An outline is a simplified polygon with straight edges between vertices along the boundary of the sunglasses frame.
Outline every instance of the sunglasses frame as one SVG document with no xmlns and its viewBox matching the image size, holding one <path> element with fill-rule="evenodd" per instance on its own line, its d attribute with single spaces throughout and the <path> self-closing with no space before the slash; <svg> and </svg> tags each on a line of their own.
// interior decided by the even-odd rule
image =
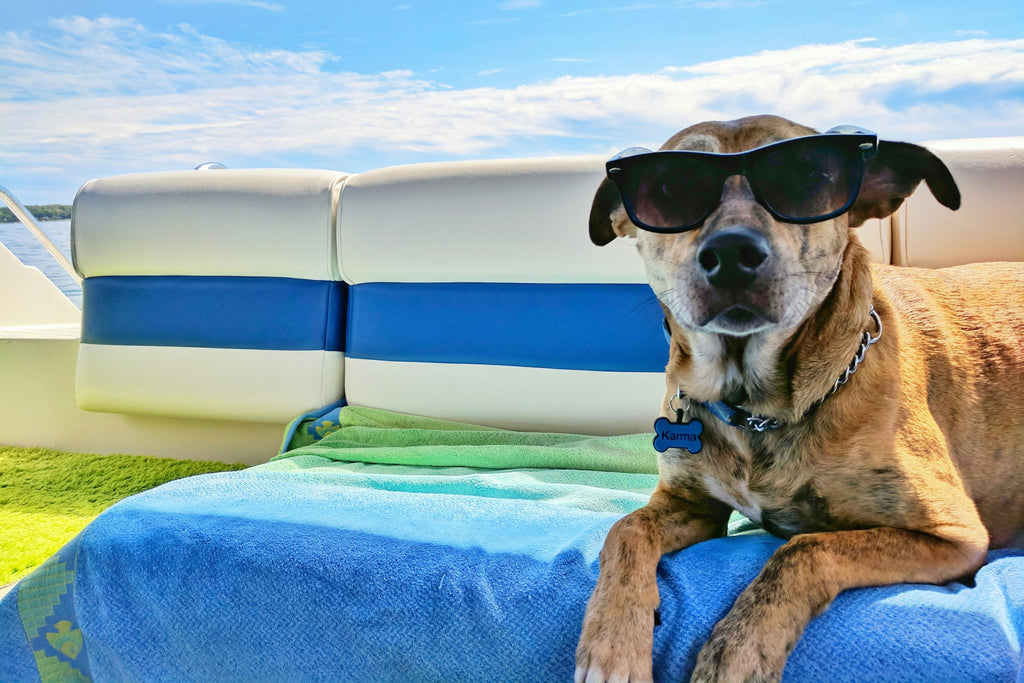
<svg viewBox="0 0 1024 683">
<path fill-rule="evenodd" d="M 646 231 L 664 234 L 682 233 L 699 228 L 707 218 L 720 205 L 722 185 L 727 178 L 737 175 L 747 177 L 757 202 L 775 218 L 783 222 L 795 224 L 812 224 L 832 219 L 848 211 L 854 203 L 860 191 L 867 160 L 877 155 L 879 143 L 876 133 L 856 126 L 844 125 L 832 128 L 824 133 L 788 139 L 742 152 L 725 154 L 682 150 L 653 151 L 639 147 L 632 147 L 622 151 L 606 162 L 606 177 L 617 189 L 630 220 L 638 227 Z M 834 141 L 840 139 L 861 152 L 854 170 L 856 177 L 854 188 L 849 199 L 842 208 L 819 216 L 807 217 L 792 217 L 780 213 L 764 200 L 760 193 L 756 179 L 751 179 L 748 173 L 748 160 L 787 145 L 817 139 Z M 691 157 L 706 158 L 711 162 L 718 176 L 719 195 L 696 221 L 681 226 L 665 227 L 651 226 L 639 220 L 629 198 L 620 183 L 622 177 L 622 167 L 628 165 L 627 159 L 656 155 L 686 155 Z"/>
</svg>

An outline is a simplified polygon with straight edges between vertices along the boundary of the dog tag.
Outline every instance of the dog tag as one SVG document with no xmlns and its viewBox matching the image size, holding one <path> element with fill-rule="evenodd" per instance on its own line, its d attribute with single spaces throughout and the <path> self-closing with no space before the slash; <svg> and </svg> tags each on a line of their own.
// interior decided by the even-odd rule
<svg viewBox="0 0 1024 683">
<path fill-rule="evenodd" d="M 662 453 L 671 448 L 685 449 L 692 454 L 698 454 L 702 447 L 700 436 L 703 431 L 703 424 L 699 419 L 683 422 L 683 410 L 676 410 L 676 421 L 671 421 L 664 417 L 657 419 L 654 425 L 655 430 L 654 447 L 657 452 Z"/>
</svg>

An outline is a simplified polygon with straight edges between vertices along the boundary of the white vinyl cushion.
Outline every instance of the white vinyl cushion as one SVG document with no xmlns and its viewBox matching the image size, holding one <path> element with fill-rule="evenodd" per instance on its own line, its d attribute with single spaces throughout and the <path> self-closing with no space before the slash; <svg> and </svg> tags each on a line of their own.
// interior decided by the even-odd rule
<svg viewBox="0 0 1024 683">
<path fill-rule="evenodd" d="M 344 356 L 341 352 L 318 351 L 282 351 L 173 347 L 123 346 L 84 343 L 80 347 L 76 373 L 76 398 L 79 406 L 85 410 L 252 422 L 287 422 L 303 412 L 334 403 L 340 399 L 344 376 Z"/>
<path fill-rule="evenodd" d="M 591 202 L 604 173 L 603 157 L 580 157 L 434 163 L 387 168 L 354 175 L 344 185 L 339 212 L 339 248 L 342 279 L 351 284 L 370 282 L 604 282 L 643 283 L 645 273 L 634 249 L 620 241 L 599 249 L 589 241 L 588 224 Z"/>
<path fill-rule="evenodd" d="M 332 171 L 279 169 L 233 170 L 221 169 L 123 175 L 91 181 L 82 186 L 75 200 L 72 223 L 75 264 L 82 277 L 113 275 L 205 275 L 283 277 L 323 280 L 339 280 L 334 253 L 334 216 L 339 187 L 346 174 Z"/>
<path fill-rule="evenodd" d="M 489 365 L 396 362 L 349 358 L 346 362 L 346 389 L 350 403 L 408 413 L 522 431 L 568 432 L 601 435 L 625 434 L 652 431 L 654 420 L 658 417 L 665 384 L 664 374 L 647 372 L 603 372 Z"/>
<path fill-rule="evenodd" d="M 898 211 L 894 262 L 899 265 L 935 268 L 977 262 L 1024 260 L 1024 137 L 1009 138 L 965 139 L 926 143 L 948 166 L 961 191 L 962 205 L 958 211 L 951 211 L 937 202 L 923 183 Z"/>
</svg>

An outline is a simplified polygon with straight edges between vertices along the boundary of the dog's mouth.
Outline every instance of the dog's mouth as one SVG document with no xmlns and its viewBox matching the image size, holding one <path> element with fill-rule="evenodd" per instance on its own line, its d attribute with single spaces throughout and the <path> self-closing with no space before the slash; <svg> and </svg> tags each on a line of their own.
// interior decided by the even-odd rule
<svg viewBox="0 0 1024 683">
<path fill-rule="evenodd" d="M 734 336 L 742 336 L 755 333 L 773 325 L 776 321 L 772 319 L 763 312 L 745 305 L 735 304 L 728 306 L 716 313 L 711 312 L 701 326 L 707 331 Z"/>
</svg>

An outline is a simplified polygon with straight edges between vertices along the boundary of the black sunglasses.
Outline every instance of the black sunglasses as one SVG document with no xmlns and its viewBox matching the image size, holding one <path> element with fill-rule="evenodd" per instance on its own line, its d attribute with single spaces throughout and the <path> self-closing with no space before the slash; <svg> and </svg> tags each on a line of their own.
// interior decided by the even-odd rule
<svg viewBox="0 0 1024 683">
<path fill-rule="evenodd" d="M 851 126 L 840 126 L 821 134 L 786 140 L 739 153 L 723 154 L 689 151 L 653 151 L 636 147 L 621 152 L 606 163 L 607 178 L 617 187 L 630 219 L 640 228 L 657 233 L 675 233 L 696 229 L 719 204 L 724 182 L 729 176 L 742 175 L 747 178 L 758 202 L 775 218 L 786 223 L 806 224 L 829 220 L 849 210 L 859 193 L 867 160 L 878 152 L 877 134 Z"/>
</svg>

